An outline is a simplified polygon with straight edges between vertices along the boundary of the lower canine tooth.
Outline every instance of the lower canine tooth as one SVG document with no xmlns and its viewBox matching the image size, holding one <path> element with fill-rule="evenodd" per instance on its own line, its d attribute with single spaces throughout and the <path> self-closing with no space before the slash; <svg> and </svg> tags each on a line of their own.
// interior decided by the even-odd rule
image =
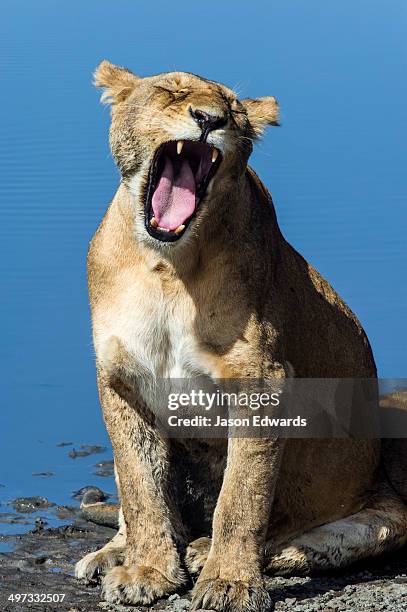
<svg viewBox="0 0 407 612">
<path fill-rule="evenodd" d="M 152 217 L 150 221 L 150 225 L 154 228 L 157 228 L 158 227 L 158 223 L 156 219 L 154 218 L 156 217 Z"/>
<path fill-rule="evenodd" d="M 219 154 L 219 152 L 215 147 L 212 152 L 212 162 L 213 164 L 216 160 Z"/>
<path fill-rule="evenodd" d="M 182 140 L 178 141 L 177 142 L 177 152 L 178 156 L 180 154 L 182 150 L 184 145 L 184 141 Z"/>
<path fill-rule="evenodd" d="M 176 234 L 178 234 L 182 232 L 185 229 L 185 225 L 181 225 L 179 226 L 174 230 Z"/>
</svg>

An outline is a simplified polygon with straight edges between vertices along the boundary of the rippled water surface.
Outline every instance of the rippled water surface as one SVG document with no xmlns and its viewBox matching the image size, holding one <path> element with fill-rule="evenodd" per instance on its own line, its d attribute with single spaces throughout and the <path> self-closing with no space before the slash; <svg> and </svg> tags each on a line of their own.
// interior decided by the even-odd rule
<svg viewBox="0 0 407 612">
<path fill-rule="evenodd" d="M 0 31 L 1 96 L 0 267 L 2 341 L 0 349 L 2 384 L 0 500 L 4 503 L 18 495 L 43 494 L 58 503 L 67 503 L 73 490 L 97 480 L 91 469 L 96 457 L 71 460 L 59 442 L 109 445 L 97 402 L 85 273 L 86 246 L 115 190 L 119 178 L 108 150 L 109 109 L 99 106 L 97 93 L 91 85 L 91 72 L 102 58 L 127 65 L 142 75 L 177 69 L 198 73 L 237 88 L 241 96 L 277 95 L 282 109 L 282 128 L 273 128 L 254 152 L 252 163 L 272 192 L 282 228 L 289 241 L 331 281 L 362 321 L 370 337 L 381 377 L 406 377 L 406 209 L 407 7 L 403 0 L 386 3 L 374 1 L 246 2 L 185 2 L 76 1 L 69 2 L 5 0 L 2 4 Z M 33 477 L 32 472 L 54 471 L 52 477 Z"/>
</svg>

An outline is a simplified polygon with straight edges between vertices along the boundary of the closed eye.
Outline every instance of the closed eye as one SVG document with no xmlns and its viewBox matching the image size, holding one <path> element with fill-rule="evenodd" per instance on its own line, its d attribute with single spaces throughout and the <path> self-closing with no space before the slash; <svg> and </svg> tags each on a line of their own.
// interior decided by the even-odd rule
<svg viewBox="0 0 407 612">
<path fill-rule="evenodd" d="M 169 94 L 176 99 L 183 98 L 187 96 L 190 93 L 189 90 L 185 89 L 176 90 L 172 90 L 162 86 L 156 85 L 154 88 Z"/>
<path fill-rule="evenodd" d="M 171 94 L 174 93 L 170 90 L 162 86 L 156 85 L 155 84 L 154 88 L 167 93 Z"/>
</svg>

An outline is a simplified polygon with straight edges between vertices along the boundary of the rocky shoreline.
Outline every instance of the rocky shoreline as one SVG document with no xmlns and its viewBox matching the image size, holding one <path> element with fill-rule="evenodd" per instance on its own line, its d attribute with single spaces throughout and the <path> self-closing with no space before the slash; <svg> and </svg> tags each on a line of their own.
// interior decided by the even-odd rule
<svg viewBox="0 0 407 612">
<path fill-rule="evenodd" d="M 36 521 L 36 527 L 29 532 L 21 535 L 0 536 L 0 543 L 4 552 L 0 554 L 0 611 L 5 612 L 25 612 L 29 610 L 41 612 L 120 612 L 144 609 L 130 606 L 114 605 L 101 601 L 100 587 L 96 581 L 88 584 L 77 581 L 73 575 L 74 563 L 85 554 L 100 547 L 114 534 L 115 530 L 97 525 L 84 519 L 79 508 L 54 506 L 46 500 L 40 502 L 67 522 L 63 526 L 47 528 L 42 521 Z M 314 612 L 355 611 L 407 611 L 407 546 L 396 554 L 360 564 L 345 571 L 311 577 L 267 578 L 267 585 L 276 611 Z M 172 612 L 180 612 L 189 610 L 190 591 L 157 602 L 152 609 Z M 66 594 L 62 603 L 26 603 L 9 600 L 10 595 L 17 593 Z M 15 506 L 20 512 L 26 510 L 29 503 L 19 499 Z"/>
</svg>

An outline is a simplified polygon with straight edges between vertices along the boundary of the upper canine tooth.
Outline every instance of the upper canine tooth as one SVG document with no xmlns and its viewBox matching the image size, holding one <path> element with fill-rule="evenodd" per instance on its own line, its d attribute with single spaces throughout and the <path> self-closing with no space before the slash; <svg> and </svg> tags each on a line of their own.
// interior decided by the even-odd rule
<svg viewBox="0 0 407 612">
<path fill-rule="evenodd" d="M 177 140 L 177 153 L 178 155 L 181 154 L 184 145 L 184 141 L 183 140 L 179 140 L 178 142 Z"/>
<path fill-rule="evenodd" d="M 182 225 L 179 226 L 174 230 L 176 234 L 178 234 L 182 232 L 185 228 L 185 225 L 180 224 Z"/>
<path fill-rule="evenodd" d="M 216 160 L 219 154 L 219 152 L 215 147 L 212 151 L 212 162 L 213 164 Z"/>
<path fill-rule="evenodd" d="M 150 221 L 150 225 L 154 228 L 157 228 L 158 227 L 158 223 L 156 219 L 154 218 L 156 217 L 152 217 Z"/>
</svg>

